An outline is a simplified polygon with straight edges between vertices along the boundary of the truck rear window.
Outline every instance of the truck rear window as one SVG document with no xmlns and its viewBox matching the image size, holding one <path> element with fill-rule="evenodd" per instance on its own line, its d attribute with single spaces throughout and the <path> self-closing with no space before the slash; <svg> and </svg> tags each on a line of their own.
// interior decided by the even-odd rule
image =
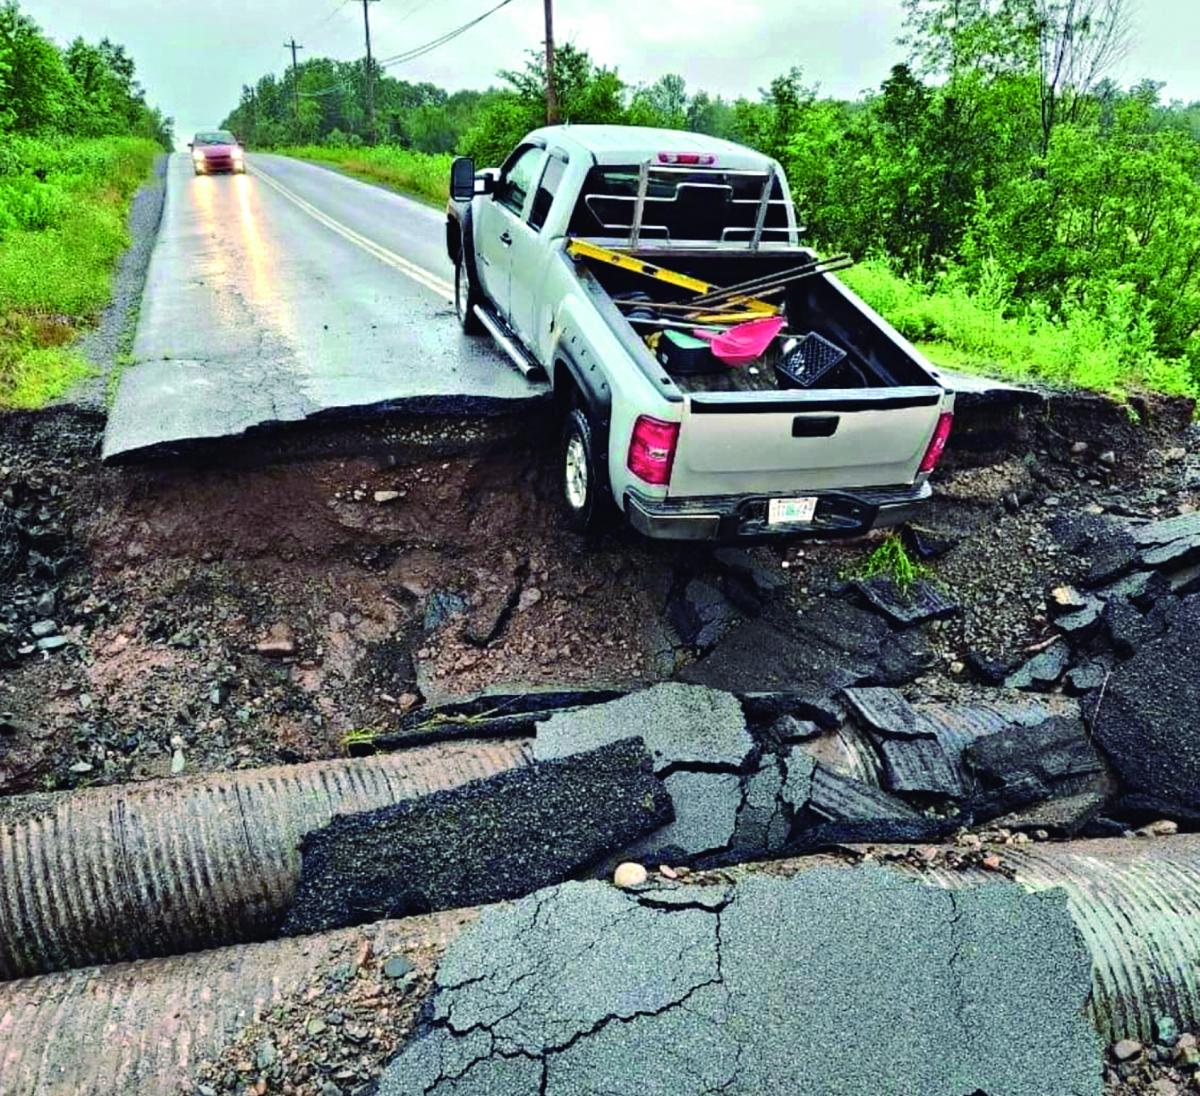
<svg viewBox="0 0 1200 1096">
<path fill-rule="evenodd" d="M 763 175 L 699 168 L 690 172 L 665 175 L 651 173 L 641 232 L 643 239 L 715 241 L 747 240 L 752 236 L 765 179 Z M 640 168 L 634 165 L 593 167 L 587 177 L 569 227 L 570 234 L 580 236 L 620 237 L 629 235 L 637 200 Z M 784 239 L 788 230 L 786 205 L 779 179 L 774 181 L 763 239 Z"/>
</svg>

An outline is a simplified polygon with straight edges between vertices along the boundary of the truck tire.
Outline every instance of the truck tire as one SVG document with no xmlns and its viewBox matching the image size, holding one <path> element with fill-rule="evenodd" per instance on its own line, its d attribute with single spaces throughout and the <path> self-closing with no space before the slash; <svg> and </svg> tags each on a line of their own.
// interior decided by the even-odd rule
<svg viewBox="0 0 1200 1096">
<path fill-rule="evenodd" d="M 559 452 L 560 464 L 560 493 L 565 520 L 570 528 L 579 532 L 595 532 L 604 527 L 609 516 L 609 498 L 604 475 L 596 450 L 594 429 L 586 411 L 576 406 L 569 411 L 564 422 Z"/>
<path fill-rule="evenodd" d="M 485 329 L 474 312 L 475 306 L 481 303 L 481 296 L 475 284 L 468 259 L 464 248 L 460 253 L 455 265 L 455 311 L 463 332 L 468 335 L 478 335 L 483 333 Z"/>
</svg>

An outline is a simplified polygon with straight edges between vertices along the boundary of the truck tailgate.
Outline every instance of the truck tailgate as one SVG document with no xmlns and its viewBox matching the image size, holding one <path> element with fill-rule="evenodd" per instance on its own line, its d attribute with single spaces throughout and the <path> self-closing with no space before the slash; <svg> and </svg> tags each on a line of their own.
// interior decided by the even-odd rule
<svg viewBox="0 0 1200 1096">
<path fill-rule="evenodd" d="M 673 497 L 743 494 L 801 494 L 832 490 L 905 485 L 913 481 L 937 423 L 943 394 L 939 387 L 872 389 L 708 394 L 687 396 L 668 494 Z"/>
</svg>

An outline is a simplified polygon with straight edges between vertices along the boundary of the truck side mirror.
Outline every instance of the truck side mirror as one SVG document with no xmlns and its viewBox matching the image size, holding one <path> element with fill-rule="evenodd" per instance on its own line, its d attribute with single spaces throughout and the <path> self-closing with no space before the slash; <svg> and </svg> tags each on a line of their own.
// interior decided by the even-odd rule
<svg viewBox="0 0 1200 1096">
<path fill-rule="evenodd" d="M 453 201 L 471 201 L 475 194 L 475 167 L 474 160 L 469 157 L 456 157 L 451 164 L 450 193 Z"/>
</svg>

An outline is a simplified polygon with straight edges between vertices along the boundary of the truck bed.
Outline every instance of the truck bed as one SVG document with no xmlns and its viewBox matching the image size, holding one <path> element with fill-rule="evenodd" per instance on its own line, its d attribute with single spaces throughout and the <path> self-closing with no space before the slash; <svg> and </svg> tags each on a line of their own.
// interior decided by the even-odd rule
<svg viewBox="0 0 1200 1096">
<path fill-rule="evenodd" d="M 643 336 L 654 328 L 630 323 L 613 300 L 623 294 L 649 294 L 655 302 L 684 302 L 695 295 L 643 274 L 594 259 L 577 264 L 577 275 L 624 348 L 666 399 L 682 403 L 678 442 L 666 498 L 671 500 L 737 496 L 758 499 L 768 497 L 825 498 L 829 492 L 856 492 L 861 499 L 877 489 L 911 488 L 944 406 L 944 391 L 934 372 L 901 336 L 831 275 L 815 275 L 794 283 L 773 300 L 785 303 L 786 334 L 800 338 L 814 331 L 847 354 L 842 363 L 808 387 L 778 384 L 770 354 L 751 366 L 723 367 L 713 372 L 671 375 L 646 344 Z M 634 253 L 642 261 L 722 287 L 800 267 L 816 256 L 801 248 L 750 249 L 718 247 L 696 252 L 650 246 Z"/>
<path fill-rule="evenodd" d="M 794 394 L 825 389 L 883 389 L 935 383 L 930 373 L 903 346 L 879 327 L 859 302 L 850 297 L 833 275 L 817 275 L 793 284 L 785 293 L 770 298 L 772 303 L 784 303 L 788 323 L 783 334 L 801 337 L 813 331 L 848 353 L 846 361 L 810 389 L 791 390 Z M 731 285 L 799 266 L 815 258 L 814 252 L 798 248 L 774 248 L 756 253 L 737 249 L 688 253 L 679 250 L 647 247 L 634 252 L 638 258 L 719 286 Z M 726 367 L 709 373 L 673 374 L 669 377 L 680 393 L 779 392 L 774 367 L 784 340 L 779 338 L 761 362 L 749 367 Z M 632 294 L 648 294 L 655 302 L 686 302 L 691 294 L 613 266 L 588 263 L 587 272 L 610 298 Z M 609 316 L 644 346 L 643 336 L 659 328 L 631 323 L 614 307 Z M 646 352 L 659 374 L 663 371 L 647 348 Z"/>
</svg>

